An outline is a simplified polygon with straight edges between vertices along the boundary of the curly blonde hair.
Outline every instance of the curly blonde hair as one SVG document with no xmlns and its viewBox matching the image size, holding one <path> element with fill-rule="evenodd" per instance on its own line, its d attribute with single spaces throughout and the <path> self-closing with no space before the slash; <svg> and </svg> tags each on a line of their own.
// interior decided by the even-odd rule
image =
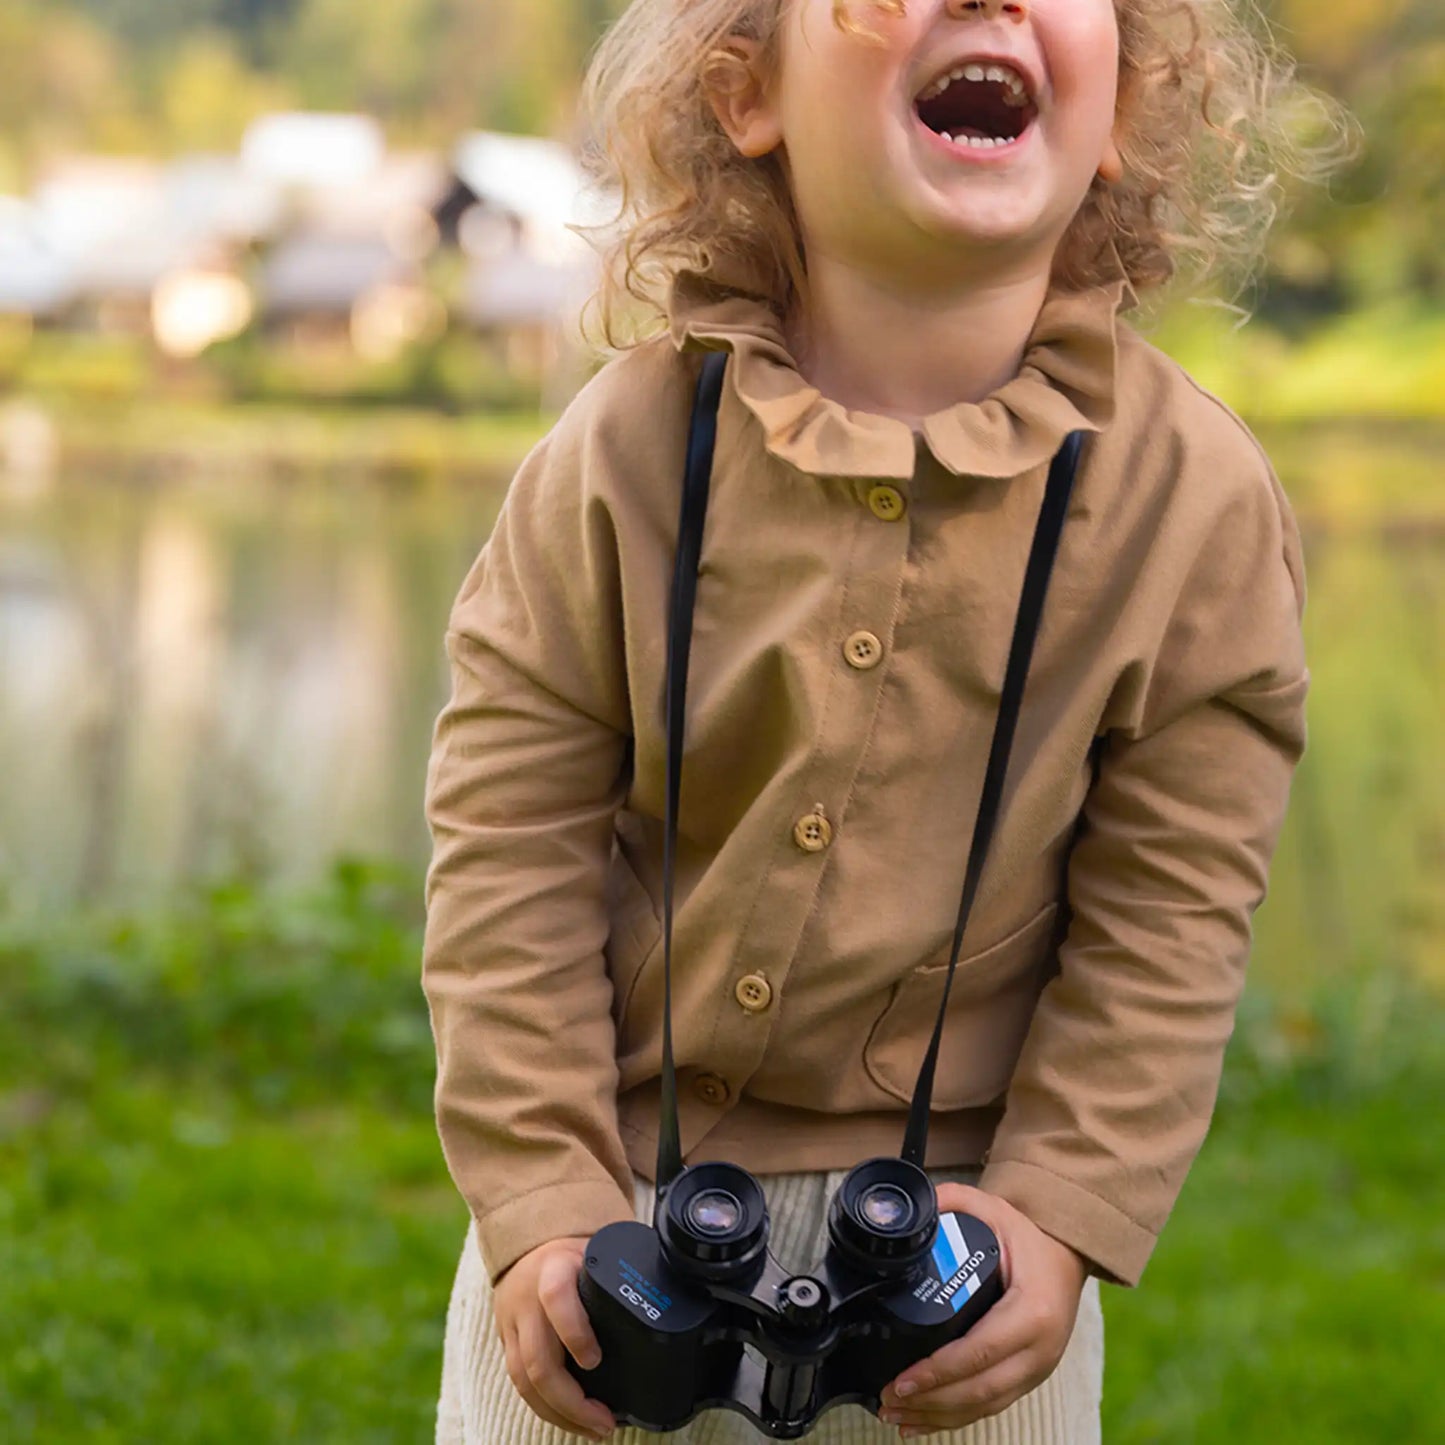
<svg viewBox="0 0 1445 1445">
<path fill-rule="evenodd" d="M 1123 274 L 1138 294 L 1182 276 L 1232 278 L 1238 292 L 1258 266 L 1281 197 L 1281 173 L 1314 179 L 1350 149 L 1349 119 L 1338 105 L 1297 82 L 1290 59 L 1274 46 L 1254 0 L 1114 0 L 1120 39 L 1117 138 L 1126 173 L 1116 185 L 1096 179 L 1055 256 L 1056 279 L 1067 288 L 1086 288 Z M 639 344 L 640 337 L 619 341 L 620 314 L 640 302 L 643 322 L 664 318 L 671 279 L 682 268 L 708 273 L 730 256 L 766 279 L 767 295 L 782 310 L 808 294 L 800 231 L 785 170 L 776 152 L 753 160 L 739 154 L 705 96 L 708 83 L 724 90 L 743 62 L 724 45 L 731 34 L 756 40 L 765 73 L 776 73 L 790 0 L 634 0 L 596 48 L 582 87 L 581 111 L 590 135 L 582 160 L 591 180 L 619 195 L 618 214 L 604 226 L 572 229 L 611 233 L 601 249 L 602 280 L 587 306 L 600 308 L 604 341 L 614 349 Z M 878 37 L 853 14 L 858 7 L 901 17 L 908 0 L 833 0 L 834 24 L 865 43 Z"/>
</svg>

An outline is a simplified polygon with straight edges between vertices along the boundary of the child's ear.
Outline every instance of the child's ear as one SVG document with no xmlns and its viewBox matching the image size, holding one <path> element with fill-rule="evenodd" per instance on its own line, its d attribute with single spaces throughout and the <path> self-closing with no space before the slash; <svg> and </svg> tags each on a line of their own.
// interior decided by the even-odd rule
<svg viewBox="0 0 1445 1445">
<path fill-rule="evenodd" d="M 1098 177 L 1108 184 L 1116 184 L 1123 179 L 1125 168 L 1115 134 L 1111 134 L 1106 143 L 1104 153 L 1097 171 Z"/>
<path fill-rule="evenodd" d="M 782 143 L 782 129 L 779 115 L 759 62 L 760 47 L 757 41 L 747 37 L 730 35 L 722 48 L 735 59 L 731 63 L 715 65 L 705 83 L 706 96 L 721 126 L 744 157 L 757 158 L 774 151 Z"/>
</svg>

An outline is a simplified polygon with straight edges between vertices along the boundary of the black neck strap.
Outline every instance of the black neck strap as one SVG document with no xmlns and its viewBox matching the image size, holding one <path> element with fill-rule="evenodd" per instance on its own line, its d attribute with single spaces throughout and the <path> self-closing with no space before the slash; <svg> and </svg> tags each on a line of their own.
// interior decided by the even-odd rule
<svg viewBox="0 0 1445 1445">
<path fill-rule="evenodd" d="M 663 922 L 664 954 L 664 1003 L 662 1072 L 656 1189 L 659 1194 L 682 1169 L 671 1020 L 671 975 L 674 867 L 681 780 L 686 689 L 698 571 L 715 444 L 717 416 L 728 352 L 708 352 L 699 378 L 689 435 L 670 608 L 665 687 L 667 736 Z"/>
<path fill-rule="evenodd" d="M 716 439 L 717 415 L 728 352 L 710 352 L 703 361 L 690 428 L 670 610 L 666 678 L 667 767 L 663 882 L 664 1005 L 662 1079 L 656 1188 L 659 1195 L 683 1169 L 671 1027 L 671 973 L 674 870 L 681 781 L 686 688 L 698 570 Z M 921 1167 L 925 1159 L 932 1088 L 952 981 L 1000 806 L 1009 757 L 1048 586 L 1080 456 L 1083 436 L 1070 433 L 1052 464 L 1028 562 L 970 850 L 943 998 L 912 1100 L 901 1157 Z"/>
<path fill-rule="evenodd" d="M 933 1034 L 915 1086 L 902 1153 L 904 1160 L 924 1168 L 934 1075 L 944 1027 L 947 1005 L 964 935 L 999 812 L 1011 748 L 1045 600 L 1082 447 L 1082 432 L 1070 433 L 1052 464 L 1026 569 L 998 713 L 975 822 L 943 996 Z"/>
</svg>

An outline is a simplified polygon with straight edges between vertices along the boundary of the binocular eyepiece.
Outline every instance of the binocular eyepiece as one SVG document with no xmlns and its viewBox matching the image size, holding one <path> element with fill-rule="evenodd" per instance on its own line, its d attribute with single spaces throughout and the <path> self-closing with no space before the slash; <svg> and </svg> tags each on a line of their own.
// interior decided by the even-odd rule
<svg viewBox="0 0 1445 1445">
<path fill-rule="evenodd" d="M 829 1232 L 831 1244 L 856 1267 L 888 1275 L 906 1272 L 915 1267 L 934 1239 L 938 1221 L 936 1194 L 932 1183 L 924 1171 L 900 1159 L 878 1158 L 853 1168 L 829 1204 Z"/>
<path fill-rule="evenodd" d="M 704 1163 L 681 1173 L 659 1201 L 655 1223 L 664 1255 L 678 1272 L 703 1280 L 739 1279 L 754 1269 L 766 1250 L 770 1223 L 763 1191 L 754 1177 L 740 1167 L 725 1163 Z"/>
</svg>

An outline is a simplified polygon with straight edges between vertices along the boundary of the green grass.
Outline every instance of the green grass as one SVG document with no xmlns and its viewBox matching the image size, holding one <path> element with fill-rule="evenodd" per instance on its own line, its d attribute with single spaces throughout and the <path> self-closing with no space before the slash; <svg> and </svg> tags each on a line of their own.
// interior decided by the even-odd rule
<svg viewBox="0 0 1445 1445">
<path fill-rule="evenodd" d="M 1426 1441 L 1437 1437 L 1445 1405 L 1437 1355 L 1445 1332 L 1445 1216 L 1439 1208 L 1438 1102 L 1445 1094 L 1442 1006 L 1383 973 L 1291 1010 L 1252 994 L 1231 1051 L 1214 1126 L 1138 1290 L 1106 1292 L 1106 1439 L 1113 1445 L 1257 1440 L 1275 1445 Z"/>
<path fill-rule="evenodd" d="M 407 890 L 383 872 L 344 867 L 321 897 L 281 905 L 240 886 L 220 889 L 161 919 L 82 922 L 38 945 L 12 939 L 4 949 L 0 1010 L 0 1438 L 8 1442 L 413 1441 L 427 1438 L 434 1409 L 445 1303 L 466 1214 L 442 1167 L 429 1116 L 430 1042 L 416 978 L 416 941 Z"/>
<path fill-rule="evenodd" d="M 415 1442 L 431 1438 L 446 1298 L 466 1218 L 441 1162 L 430 1118 L 431 1046 L 418 980 L 418 881 L 402 874 L 348 863 L 315 895 L 279 898 L 237 883 L 191 895 L 163 915 L 66 919 L 43 938 L 0 937 L 0 1439 L 11 1445 L 87 1442 Z M 1106 1290 L 1106 1435 L 1109 1443 L 1427 1441 L 1445 1409 L 1436 1355 L 1445 1331 L 1445 1237 L 1431 1124 L 1445 1085 L 1445 1003 L 1392 974 L 1374 973 L 1286 999 L 1251 991 L 1233 1042 L 1214 1128 L 1139 1290 Z"/>
<path fill-rule="evenodd" d="M 118 1078 L 90 1099 L 53 1100 L 23 1140 L 25 1157 L 7 1167 L 0 1290 L 0 1434 L 8 1441 L 408 1441 L 425 1439 L 433 1412 L 445 1291 L 461 1235 L 462 1212 L 448 1181 L 439 1176 L 434 1139 L 413 1120 L 363 1105 L 281 1115 L 253 1113 L 216 1089 Z"/>
</svg>

